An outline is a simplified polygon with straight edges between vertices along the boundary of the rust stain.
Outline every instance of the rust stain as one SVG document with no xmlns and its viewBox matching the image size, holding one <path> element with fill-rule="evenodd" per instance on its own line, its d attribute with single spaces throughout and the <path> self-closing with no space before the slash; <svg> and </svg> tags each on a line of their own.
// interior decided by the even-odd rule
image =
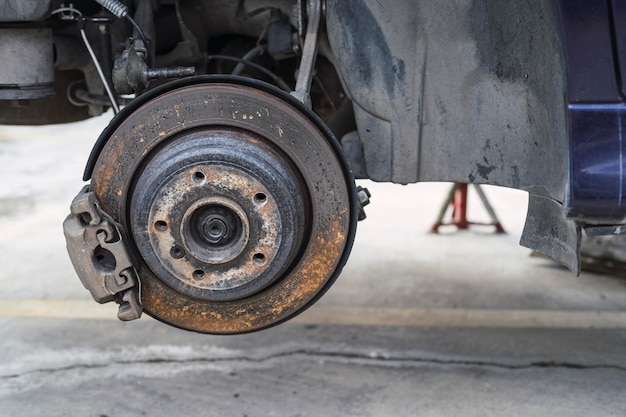
<svg viewBox="0 0 626 417">
<path fill-rule="evenodd" d="M 213 333 L 236 333 L 266 326 L 297 311 L 320 291 L 333 272 L 344 248 L 346 236 L 340 221 L 333 221 L 332 226 L 325 229 L 323 235 L 311 242 L 310 262 L 300 265 L 294 272 L 295 276 L 287 277 L 281 284 L 276 286 L 264 297 L 252 297 L 248 300 L 241 300 L 237 302 L 222 302 L 206 303 L 189 300 L 187 308 L 176 308 L 180 295 L 175 295 L 161 283 L 154 288 L 155 280 L 149 280 L 144 292 L 144 303 L 149 310 L 166 321 L 187 328 L 191 328 L 197 331 Z"/>
</svg>

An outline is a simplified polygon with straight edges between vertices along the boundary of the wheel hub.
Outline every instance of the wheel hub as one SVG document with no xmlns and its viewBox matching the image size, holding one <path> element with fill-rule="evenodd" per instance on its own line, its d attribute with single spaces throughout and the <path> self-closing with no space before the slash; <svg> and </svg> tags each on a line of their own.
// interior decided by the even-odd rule
<svg viewBox="0 0 626 417">
<path fill-rule="evenodd" d="M 278 278 L 293 261 L 302 244 L 303 236 L 307 232 L 305 214 L 310 201 L 300 175 L 277 149 L 246 133 L 235 130 L 212 129 L 186 133 L 164 146 L 145 166 L 139 174 L 131 204 L 131 226 L 137 241 L 139 252 L 149 268 L 168 284 L 183 294 L 206 300 L 232 300 L 252 295 Z"/>
<path fill-rule="evenodd" d="M 192 215 L 191 219 L 190 232 L 183 234 L 188 238 L 188 236 L 197 241 L 199 235 L 205 244 L 221 247 L 225 246 L 232 242 L 233 238 L 238 235 L 242 237 L 243 222 L 240 216 L 228 208 L 220 205 L 209 205 L 200 209 Z"/>
<path fill-rule="evenodd" d="M 246 214 L 236 202 L 218 197 L 211 197 L 198 202 L 188 209 L 182 220 L 182 241 L 188 252 L 198 257 L 203 261 L 209 264 L 220 264 L 228 262 L 242 253 L 249 241 L 249 222 Z"/>
</svg>

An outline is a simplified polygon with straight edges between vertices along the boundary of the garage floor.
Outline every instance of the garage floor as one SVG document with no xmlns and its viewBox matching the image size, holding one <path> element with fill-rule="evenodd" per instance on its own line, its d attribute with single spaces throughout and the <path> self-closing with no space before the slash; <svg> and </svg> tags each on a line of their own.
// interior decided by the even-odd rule
<svg viewBox="0 0 626 417">
<path fill-rule="evenodd" d="M 577 277 L 547 260 L 530 256 L 530 251 L 517 245 L 525 217 L 526 193 L 493 187 L 484 187 L 509 234 L 494 236 L 488 226 L 457 233 L 452 227 L 435 236 L 427 233 L 450 186 L 446 184 L 397 185 L 364 183 L 373 194 L 367 220 L 360 223 L 353 254 L 337 283 L 317 305 L 292 321 L 272 329 L 250 335 L 223 337 L 200 335 L 174 329 L 147 317 L 126 324 L 115 320 L 116 305 L 96 305 L 78 280 L 66 255 L 61 226 L 72 198 L 82 186 L 80 179 L 88 152 L 107 119 L 101 118 L 72 125 L 37 128 L 0 127 L 0 416 L 262 416 L 622 416 L 626 414 L 626 279 L 587 273 Z M 475 194 L 470 194 L 470 218 L 487 220 Z"/>
</svg>

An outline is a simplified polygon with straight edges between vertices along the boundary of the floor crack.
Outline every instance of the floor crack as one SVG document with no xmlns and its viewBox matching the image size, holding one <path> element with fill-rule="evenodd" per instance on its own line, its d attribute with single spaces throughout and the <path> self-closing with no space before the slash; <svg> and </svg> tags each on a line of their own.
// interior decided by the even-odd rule
<svg viewBox="0 0 626 417">
<path fill-rule="evenodd" d="M 297 349 L 260 356 L 226 356 L 210 358 L 156 358 L 132 360 L 119 360 L 98 364 L 75 364 L 53 368 L 31 370 L 24 372 L 0 376 L 0 380 L 9 380 L 35 374 L 51 374 L 78 370 L 107 368 L 112 366 L 166 364 L 203 364 L 238 363 L 260 364 L 282 359 L 301 356 L 309 357 L 324 361 L 331 361 L 349 363 L 358 363 L 370 366 L 413 366 L 428 365 L 478 367 L 489 367 L 512 370 L 521 370 L 543 368 L 555 368 L 581 370 L 604 369 L 612 369 L 626 372 L 626 366 L 611 364 L 585 364 L 573 362 L 551 360 L 537 361 L 519 364 L 480 360 L 427 358 L 394 356 L 376 353 L 371 354 L 355 352 L 328 351 L 304 349 Z"/>
</svg>

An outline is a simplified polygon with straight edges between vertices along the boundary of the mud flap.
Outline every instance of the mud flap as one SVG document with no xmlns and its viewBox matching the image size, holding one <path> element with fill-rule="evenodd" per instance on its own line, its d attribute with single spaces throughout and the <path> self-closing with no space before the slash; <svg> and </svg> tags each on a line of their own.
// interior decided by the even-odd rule
<svg viewBox="0 0 626 417">
<path fill-rule="evenodd" d="M 529 194 L 529 203 L 525 226 L 520 241 L 520 245 L 537 251 L 561 263 L 577 275 L 580 275 L 581 265 L 580 257 L 581 227 L 577 222 L 567 219 L 564 215 L 562 205 L 553 199 L 536 195 Z"/>
</svg>

